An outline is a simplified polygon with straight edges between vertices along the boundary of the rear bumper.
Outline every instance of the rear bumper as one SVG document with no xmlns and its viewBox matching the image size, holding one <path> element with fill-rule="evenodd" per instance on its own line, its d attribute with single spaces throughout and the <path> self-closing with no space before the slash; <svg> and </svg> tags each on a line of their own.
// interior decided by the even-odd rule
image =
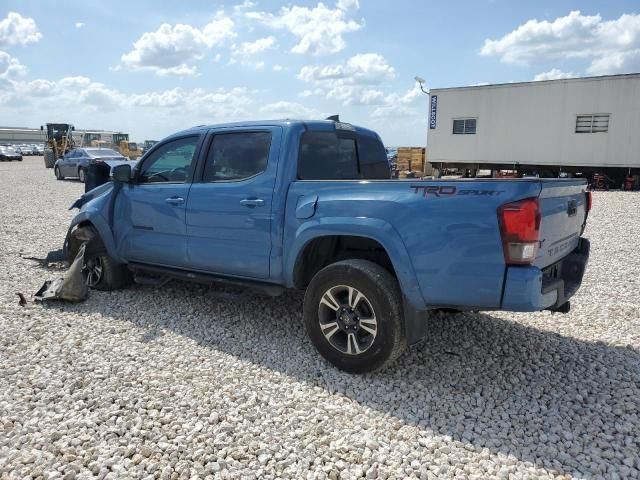
<svg viewBox="0 0 640 480">
<path fill-rule="evenodd" d="M 577 291 L 580 287 L 589 256 L 590 244 L 587 239 L 581 238 L 577 248 L 561 260 L 543 269 L 532 266 L 527 267 L 513 266 L 507 269 L 506 278 L 501 310 L 525 312 L 538 311 L 548 309 L 553 310 L 565 304 Z"/>
</svg>

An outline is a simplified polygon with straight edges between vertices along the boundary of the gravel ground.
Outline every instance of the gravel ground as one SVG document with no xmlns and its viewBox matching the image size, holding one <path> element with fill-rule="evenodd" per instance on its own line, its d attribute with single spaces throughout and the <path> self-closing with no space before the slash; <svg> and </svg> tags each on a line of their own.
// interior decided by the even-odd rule
<svg viewBox="0 0 640 480">
<path fill-rule="evenodd" d="M 640 478 L 640 281 L 637 242 L 640 235 L 640 194 L 620 192 L 594 193 L 594 208 L 586 234 L 593 242 L 592 259 L 582 288 L 569 315 L 503 313 L 435 315 L 428 339 L 402 356 L 392 369 L 366 376 L 345 375 L 322 361 L 302 333 L 300 294 L 271 299 L 256 297 L 226 298 L 197 285 L 173 283 L 161 290 L 146 285 L 111 293 L 93 291 L 83 304 L 34 304 L 30 297 L 44 281 L 61 273 L 22 256 L 42 257 L 60 246 L 73 213 L 66 209 L 83 189 L 77 181 L 57 182 L 39 158 L 27 157 L 23 163 L 0 163 L 0 478 L 332 478 Z M 17 291 L 27 293 L 28 305 L 19 307 Z"/>
</svg>

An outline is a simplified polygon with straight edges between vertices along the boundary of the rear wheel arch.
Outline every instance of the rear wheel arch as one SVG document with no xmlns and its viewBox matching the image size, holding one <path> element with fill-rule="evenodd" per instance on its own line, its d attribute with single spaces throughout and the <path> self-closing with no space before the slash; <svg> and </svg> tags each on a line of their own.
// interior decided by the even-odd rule
<svg viewBox="0 0 640 480">
<path fill-rule="evenodd" d="M 382 267 L 397 278 L 398 276 L 392 260 L 386 248 L 378 240 L 362 235 L 321 235 L 313 238 L 306 242 L 297 253 L 292 275 L 292 281 L 295 288 L 303 289 L 308 285 L 315 274 L 330 264 L 349 259 L 358 259 L 370 261 Z"/>
</svg>

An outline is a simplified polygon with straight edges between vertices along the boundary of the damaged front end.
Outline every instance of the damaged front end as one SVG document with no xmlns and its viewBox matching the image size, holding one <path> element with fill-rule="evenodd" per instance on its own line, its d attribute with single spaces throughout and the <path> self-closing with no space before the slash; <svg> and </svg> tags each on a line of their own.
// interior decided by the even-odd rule
<svg viewBox="0 0 640 480">
<path fill-rule="evenodd" d="M 81 209 L 81 207 L 92 200 L 101 196 L 107 194 L 113 190 L 113 182 L 109 182 L 101 185 L 85 193 L 75 200 L 73 204 L 69 207 L 69 211 L 75 208 Z"/>
</svg>

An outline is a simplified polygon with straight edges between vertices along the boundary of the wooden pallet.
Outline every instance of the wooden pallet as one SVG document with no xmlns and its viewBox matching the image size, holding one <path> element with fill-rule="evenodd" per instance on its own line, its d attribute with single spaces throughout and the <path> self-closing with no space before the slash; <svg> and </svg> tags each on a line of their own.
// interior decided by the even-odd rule
<svg viewBox="0 0 640 480">
<path fill-rule="evenodd" d="M 398 170 L 402 171 L 407 170 L 407 171 L 420 172 L 420 177 L 423 174 L 425 165 L 425 147 L 399 147 L 397 159 Z"/>
</svg>

